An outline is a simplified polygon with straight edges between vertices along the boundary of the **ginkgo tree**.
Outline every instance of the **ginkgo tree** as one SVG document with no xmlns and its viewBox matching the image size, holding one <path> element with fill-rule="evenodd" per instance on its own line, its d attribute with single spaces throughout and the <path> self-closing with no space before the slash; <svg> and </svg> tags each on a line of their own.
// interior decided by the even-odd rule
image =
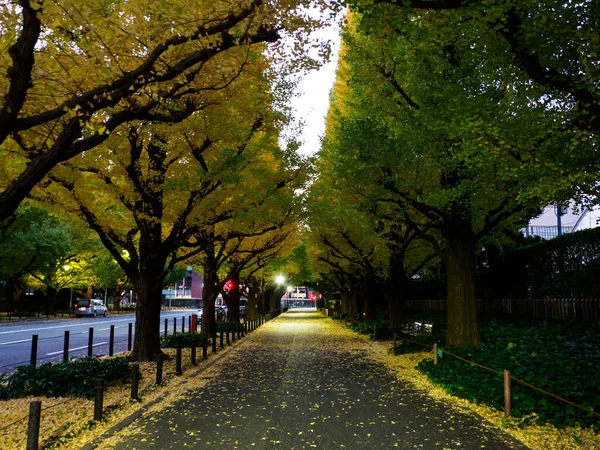
<svg viewBox="0 0 600 450">
<path fill-rule="evenodd" d="M 447 344 L 452 346 L 479 345 L 481 337 L 478 328 L 474 269 L 476 252 L 483 239 L 507 227 L 516 227 L 529 209 L 536 209 L 551 197 L 551 192 L 539 192 L 536 182 L 548 186 L 561 184 L 552 174 L 539 165 L 527 164 L 527 154 L 550 160 L 557 146 L 569 145 L 568 133 L 549 133 L 569 118 L 565 111 L 548 109 L 544 103 L 532 103 L 531 98 L 542 95 L 545 90 L 532 86 L 522 91 L 516 87 L 525 80 L 504 64 L 505 54 L 496 50 L 499 43 L 487 34 L 482 34 L 475 23 L 465 24 L 460 31 L 436 27 L 435 16 L 426 14 L 420 15 L 390 6 L 378 15 L 352 15 L 345 34 L 346 51 L 343 58 L 349 69 L 346 80 L 349 88 L 330 127 L 337 129 L 332 147 L 336 154 L 336 162 L 372 202 L 389 205 L 400 224 L 411 227 L 430 243 L 445 264 L 447 272 L 448 318 Z M 482 52 L 469 51 L 475 37 Z"/>
<path fill-rule="evenodd" d="M 557 201 L 578 193 L 583 203 L 598 203 L 600 160 L 598 156 L 598 142 L 600 127 L 600 75 L 597 69 L 600 59 L 600 39 L 597 32 L 600 22 L 600 5 L 596 1 L 565 2 L 560 0 L 484 1 L 458 0 L 351 0 L 349 7 L 365 13 L 371 18 L 367 32 L 377 33 L 378 29 L 389 29 L 399 33 L 410 30 L 416 20 L 427 19 L 419 22 L 430 32 L 414 38 L 408 47 L 415 49 L 443 36 L 452 36 L 455 56 L 469 55 L 483 63 L 471 70 L 487 73 L 482 88 L 499 87 L 498 93 L 515 90 L 528 98 L 531 105 L 543 106 L 550 116 L 560 112 L 560 119 L 545 122 L 546 133 L 534 136 L 541 143 L 550 140 L 561 139 L 554 152 L 542 151 L 532 142 L 527 152 L 515 152 L 513 156 L 522 165 L 538 165 L 555 176 L 538 180 L 528 188 L 536 194 L 551 192 Z M 507 139 L 489 133 L 486 138 L 499 142 Z M 495 60 L 496 66 L 491 67 L 484 62 Z M 513 80 L 509 86 L 506 82 L 507 76 Z M 402 76 L 395 78 L 402 86 Z"/>
<path fill-rule="evenodd" d="M 122 125 L 143 122 L 178 123 L 196 110 L 198 93 L 226 88 L 245 68 L 245 60 L 229 56 L 230 51 L 278 41 L 283 34 L 290 37 L 281 52 L 297 56 L 293 64 L 310 64 L 309 52 L 302 52 L 310 30 L 319 24 L 307 12 L 308 6 L 327 7 L 326 2 L 310 2 L 306 0 L 248 1 L 224 1 L 202 0 L 165 2 L 160 0 L 134 1 L 71 0 L 64 2 L 50 2 L 39 0 L 21 0 L 3 4 L 0 20 L 0 151 L 0 221 L 10 216 L 31 191 L 54 167 L 103 143 Z"/>
</svg>

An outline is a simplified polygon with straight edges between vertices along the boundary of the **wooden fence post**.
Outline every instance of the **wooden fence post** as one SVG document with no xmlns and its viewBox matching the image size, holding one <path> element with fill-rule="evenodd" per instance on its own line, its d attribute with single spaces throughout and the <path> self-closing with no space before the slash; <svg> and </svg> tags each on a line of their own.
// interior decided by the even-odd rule
<svg viewBox="0 0 600 450">
<path fill-rule="evenodd" d="M 438 345 L 439 344 L 435 343 L 433 345 L 433 359 L 434 365 L 437 365 L 438 363 Z"/>
<path fill-rule="evenodd" d="M 182 375 L 182 351 L 181 347 L 178 347 L 176 350 L 176 375 Z"/>
<path fill-rule="evenodd" d="M 157 386 L 158 385 L 162 384 L 163 361 L 164 356 L 162 355 L 164 354 L 158 354 L 157 357 L 156 381 Z"/>
<path fill-rule="evenodd" d="M 393 333 L 393 348 L 395 349 L 397 345 L 397 334 L 395 333 Z"/>
<path fill-rule="evenodd" d="M 103 410 L 103 405 L 104 383 L 104 379 L 97 379 L 96 382 L 95 398 L 94 405 L 94 421 L 98 421 L 102 420 Z"/>
<path fill-rule="evenodd" d="M 191 348 L 191 364 L 193 365 L 197 365 L 196 356 L 196 348 L 197 347 L 193 346 Z"/>
<path fill-rule="evenodd" d="M 128 326 L 128 342 L 127 347 L 128 351 L 130 351 L 132 350 L 132 346 L 133 328 L 132 323 L 129 323 Z"/>
<path fill-rule="evenodd" d="M 32 401 L 30 403 L 28 423 L 27 437 L 26 450 L 38 450 L 39 436 L 40 423 L 41 417 L 41 401 Z"/>
<path fill-rule="evenodd" d="M 505 413 L 505 417 L 507 418 L 511 417 L 511 388 L 510 373 L 508 370 L 504 370 L 504 399 Z"/>
<path fill-rule="evenodd" d="M 133 365 L 132 363 L 132 376 L 131 393 L 130 397 L 134 400 L 138 400 L 139 398 L 138 394 L 139 380 L 139 365 L 138 363 L 134 363 Z"/>
<path fill-rule="evenodd" d="M 64 335 L 63 358 L 63 362 L 67 362 L 68 361 L 69 349 L 69 342 L 70 332 L 69 330 L 65 330 Z"/>
<path fill-rule="evenodd" d="M 114 352 L 115 331 L 115 325 L 110 325 L 109 345 L 109 356 L 113 356 Z"/>
<path fill-rule="evenodd" d="M 32 335 L 32 343 L 30 360 L 30 364 L 34 367 L 36 366 L 37 357 L 38 341 L 38 336 L 39 335 L 36 334 Z"/>
<path fill-rule="evenodd" d="M 164 320 L 164 335 L 167 336 L 168 332 L 168 320 L 166 317 Z"/>
<path fill-rule="evenodd" d="M 375 342 L 376 341 L 376 337 L 377 327 L 375 324 L 373 327 L 373 342 Z"/>
<path fill-rule="evenodd" d="M 177 319 L 175 316 L 173 319 L 173 334 L 176 334 L 177 332 Z"/>
</svg>

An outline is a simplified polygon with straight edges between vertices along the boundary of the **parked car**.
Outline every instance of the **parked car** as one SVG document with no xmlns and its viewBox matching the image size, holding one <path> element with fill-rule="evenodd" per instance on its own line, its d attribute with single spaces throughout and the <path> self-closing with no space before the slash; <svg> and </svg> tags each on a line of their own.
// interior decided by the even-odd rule
<svg viewBox="0 0 600 450">
<path fill-rule="evenodd" d="M 226 321 L 227 319 L 227 311 L 225 307 L 219 306 L 215 306 L 215 317 L 216 321 Z M 196 314 L 198 323 L 199 322 L 201 322 L 203 314 L 203 310 L 202 308 L 198 310 Z"/>
<path fill-rule="evenodd" d="M 104 304 L 102 300 L 94 299 L 78 299 L 74 305 L 74 311 L 76 317 L 86 316 L 90 316 L 94 317 L 98 316 L 102 316 L 106 317 L 108 313 L 108 308 Z"/>
</svg>

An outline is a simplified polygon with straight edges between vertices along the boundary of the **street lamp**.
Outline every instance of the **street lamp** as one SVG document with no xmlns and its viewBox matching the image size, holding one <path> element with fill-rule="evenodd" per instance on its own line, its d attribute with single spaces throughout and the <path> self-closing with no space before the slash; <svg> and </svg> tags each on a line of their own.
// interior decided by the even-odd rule
<svg viewBox="0 0 600 450">
<path fill-rule="evenodd" d="M 279 285 L 283 285 L 284 284 L 286 280 L 284 275 L 280 274 L 275 277 L 275 283 Z"/>
</svg>

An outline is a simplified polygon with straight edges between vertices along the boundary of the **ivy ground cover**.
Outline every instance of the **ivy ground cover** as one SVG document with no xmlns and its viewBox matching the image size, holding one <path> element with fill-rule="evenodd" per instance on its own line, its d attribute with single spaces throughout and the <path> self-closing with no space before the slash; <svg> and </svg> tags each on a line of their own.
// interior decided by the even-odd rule
<svg viewBox="0 0 600 450">
<path fill-rule="evenodd" d="M 596 430 L 600 429 L 600 417 L 594 414 L 561 401 L 551 395 L 557 396 L 596 412 L 600 412 L 600 324 L 579 324 L 564 322 L 531 322 L 509 323 L 493 320 L 482 323 L 483 344 L 479 347 L 467 347 L 459 349 L 447 349 L 451 353 L 492 369 L 498 373 L 488 371 L 444 353 L 437 366 L 429 358 L 418 363 L 418 369 L 427 375 L 432 382 L 441 386 L 451 394 L 473 402 L 485 404 L 498 409 L 504 409 L 503 384 L 503 370 L 509 370 L 512 377 L 541 389 L 544 393 L 516 381 L 512 380 L 512 416 L 522 418 L 523 425 L 532 421 L 540 424 L 549 423 L 559 427 L 578 424 L 584 427 L 593 426 Z"/>
</svg>

